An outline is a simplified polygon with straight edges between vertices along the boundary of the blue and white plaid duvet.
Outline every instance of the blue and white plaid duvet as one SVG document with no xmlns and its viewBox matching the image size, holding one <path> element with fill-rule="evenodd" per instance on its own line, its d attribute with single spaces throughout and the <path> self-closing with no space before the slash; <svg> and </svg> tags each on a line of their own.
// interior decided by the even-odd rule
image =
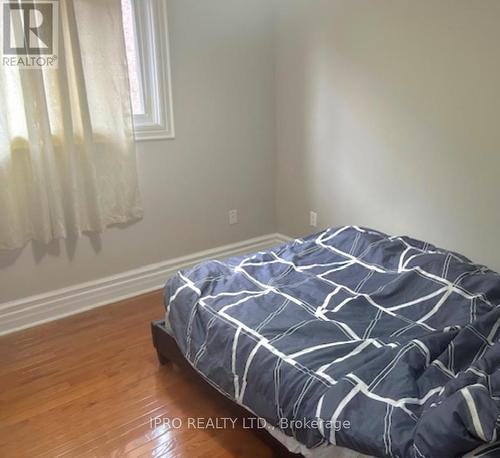
<svg viewBox="0 0 500 458">
<path fill-rule="evenodd" d="M 480 447 L 477 456 L 499 456 L 500 446 L 495 446 L 500 425 L 500 276 L 462 256 L 407 237 L 391 237 L 375 231 L 356 227 L 335 228 L 252 256 L 203 263 L 192 269 L 180 272 L 167 283 L 165 296 L 171 326 L 180 349 L 195 368 L 223 393 L 310 448 L 328 444 L 338 444 L 370 455 L 389 457 L 458 457 Z"/>
</svg>

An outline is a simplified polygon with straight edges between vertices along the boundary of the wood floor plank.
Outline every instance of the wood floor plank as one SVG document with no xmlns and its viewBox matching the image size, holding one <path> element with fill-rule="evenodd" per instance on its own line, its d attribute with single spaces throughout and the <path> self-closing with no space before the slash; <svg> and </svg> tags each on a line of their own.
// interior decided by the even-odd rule
<svg viewBox="0 0 500 458">
<path fill-rule="evenodd" d="M 150 322 L 163 316 L 162 293 L 157 292 L 87 312 L 0 338 L 0 457 L 8 457 L 167 457 L 269 457 L 273 454 L 254 433 L 237 425 L 235 429 L 192 429 L 187 426 L 188 417 L 218 418 L 231 416 L 228 412 L 209 396 L 205 390 L 183 373 L 176 371 L 170 366 L 159 366 L 150 336 Z M 151 418 L 180 418 L 183 426 L 178 429 L 162 425 L 152 427 Z"/>
</svg>

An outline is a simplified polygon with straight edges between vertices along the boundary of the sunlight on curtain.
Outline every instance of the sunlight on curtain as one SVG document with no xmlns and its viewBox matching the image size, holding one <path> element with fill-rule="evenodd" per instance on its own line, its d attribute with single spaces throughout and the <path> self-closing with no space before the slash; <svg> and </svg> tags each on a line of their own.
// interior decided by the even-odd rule
<svg viewBox="0 0 500 458">
<path fill-rule="evenodd" d="M 138 46 L 136 27 L 134 8 L 135 3 L 134 0 L 121 0 L 123 19 L 124 34 L 128 64 L 128 69 L 132 106 L 132 110 L 134 114 L 145 114 L 145 105 L 143 96 L 142 75 L 140 69 L 139 44 Z"/>
<path fill-rule="evenodd" d="M 59 63 L 58 69 L 22 69 L 0 65 L 0 250 L 20 247 L 32 239 L 44 242 L 88 231 L 101 231 L 108 225 L 135 220 L 142 216 L 139 195 L 126 57 L 124 43 L 120 0 L 68 0 L 60 3 Z"/>
</svg>

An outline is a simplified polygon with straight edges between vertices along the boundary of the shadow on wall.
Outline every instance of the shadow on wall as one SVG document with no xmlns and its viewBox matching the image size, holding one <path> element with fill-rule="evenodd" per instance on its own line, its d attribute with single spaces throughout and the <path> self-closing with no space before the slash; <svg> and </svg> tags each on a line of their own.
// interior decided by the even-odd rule
<svg viewBox="0 0 500 458">
<path fill-rule="evenodd" d="M 36 264 L 38 264 L 46 257 L 59 257 L 62 251 L 60 247 L 64 244 L 67 257 L 70 261 L 74 259 L 75 254 L 79 239 L 78 237 L 72 236 L 65 239 L 60 239 L 54 240 L 46 244 L 35 240 L 27 243 L 24 247 L 12 250 L 0 250 L 0 270 L 5 269 L 14 264 L 28 246 L 31 245 L 33 258 Z M 102 248 L 102 243 L 100 234 L 96 233 L 86 233 L 85 235 L 89 240 L 92 247 L 95 253 L 99 253 Z"/>
<path fill-rule="evenodd" d="M 14 264 L 28 246 L 31 245 L 32 255 L 36 264 L 39 264 L 45 257 L 60 257 L 62 253 L 62 247 L 63 247 L 69 261 L 73 260 L 75 256 L 76 250 L 81 239 L 76 236 L 70 236 L 65 239 L 60 239 L 54 240 L 46 244 L 35 240 L 27 243 L 24 247 L 12 250 L 0 250 L 0 270 L 5 269 Z M 102 252 L 102 238 L 101 233 L 93 232 L 84 232 L 83 237 L 88 239 L 95 254 Z M 131 221 L 133 222 L 115 224 L 110 226 L 110 228 L 127 229 L 138 221 Z"/>
<path fill-rule="evenodd" d="M 449 0 L 431 8 L 425 2 L 395 6 L 393 2 L 318 2 L 304 6 L 299 2 L 283 5 L 278 22 L 277 47 L 277 79 L 278 179 L 277 202 L 279 231 L 294 236 L 303 235 L 313 230 L 308 224 L 309 210 L 318 211 L 320 227 L 353 224 L 373 227 L 389 233 L 405 233 L 457 251 L 499 269 L 500 257 L 490 249 L 497 244 L 496 228 L 500 223 L 500 214 L 494 210 L 498 199 L 496 175 L 500 167 L 498 118 L 500 95 L 496 81 L 500 68 L 491 58 L 499 34 L 497 24 L 488 13 L 488 7 L 471 12 L 463 1 L 449 16 Z M 364 4 L 363 15 L 356 5 Z"/>
</svg>

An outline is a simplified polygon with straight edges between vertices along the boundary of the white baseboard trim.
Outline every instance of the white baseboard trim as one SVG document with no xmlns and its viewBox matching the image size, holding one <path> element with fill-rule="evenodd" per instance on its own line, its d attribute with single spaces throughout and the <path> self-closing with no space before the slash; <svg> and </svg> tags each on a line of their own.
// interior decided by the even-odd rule
<svg viewBox="0 0 500 458">
<path fill-rule="evenodd" d="M 167 279 L 179 270 L 187 268 L 208 259 L 221 259 L 266 249 L 287 242 L 290 238 L 280 234 L 270 234 L 236 243 L 227 245 L 135 269 L 119 274 L 38 295 L 0 304 L 0 335 L 6 334 L 55 320 L 125 299 L 161 289 L 164 285 Z"/>
</svg>

